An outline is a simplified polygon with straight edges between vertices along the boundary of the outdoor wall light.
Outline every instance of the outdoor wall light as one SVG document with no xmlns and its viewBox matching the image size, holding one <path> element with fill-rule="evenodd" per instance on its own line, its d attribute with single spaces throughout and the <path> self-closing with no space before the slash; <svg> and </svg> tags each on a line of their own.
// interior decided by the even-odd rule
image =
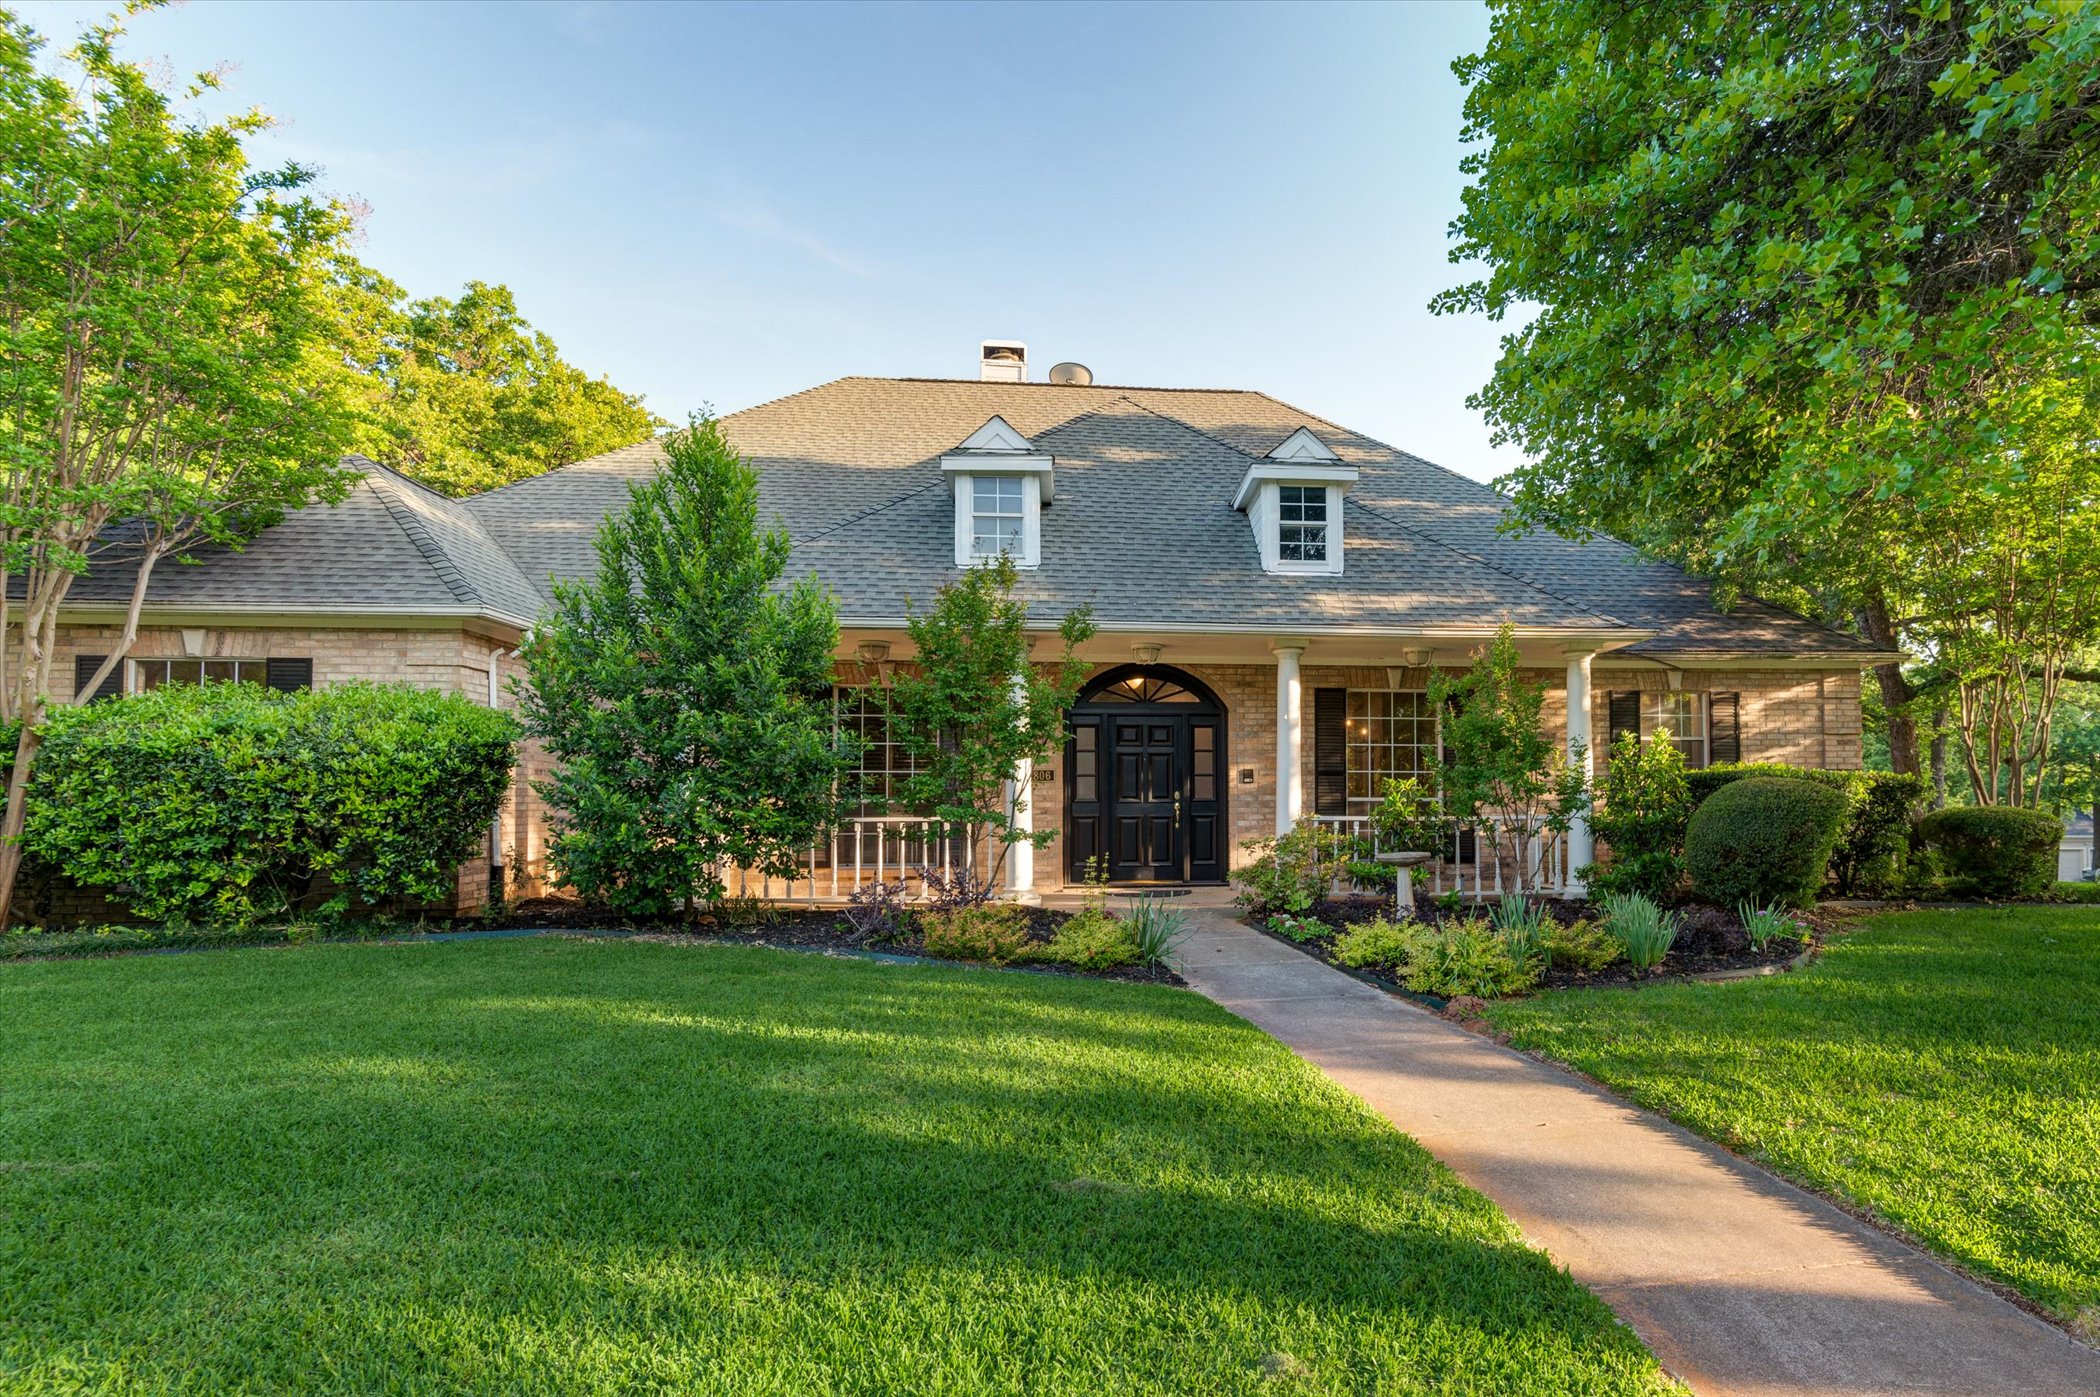
<svg viewBox="0 0 2100 1397">
<path fill-rule="evenodd" d="M 1133 654 L 1137 663 L 1143 665 L 1152 665 L 1157 664 L 1163 649 L 1163 645 L 1151 643 L 1139 643 L 1132 646 Z"/>
<path fill-rule="evenodd" d="M 858 643 L 856 649 L 857 658 L 863 663 L 878 664 L 887 661 L 890 655 L 891 647 L 890 642 L 882 640 L 863 640 Z"/>
<path fill-rule="evenodd" d="M 1422 646 L 1412 646 L 1401 649 L 1401 657 L 1407 666 L 1417 668 L 1428 666 L 1433 656 L 1432 647 Z"/>
</svg>

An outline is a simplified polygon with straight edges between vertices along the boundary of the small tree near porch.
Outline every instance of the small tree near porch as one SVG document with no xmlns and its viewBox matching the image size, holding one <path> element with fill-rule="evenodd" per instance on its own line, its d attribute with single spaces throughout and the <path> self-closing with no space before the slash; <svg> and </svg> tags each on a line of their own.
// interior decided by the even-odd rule
<svg viewBox="0 0 2100 1397">
<path fill-rule="evenodd" d="M 1044 761 L 1063 747 L 1065 720 L 1087 673 L 1074 650 L 1096 632 L 1088 608 L 1064 615 L 1057 629 L 1063 650 L 1047 669 L 1031 665 L 1026 603 L 1014 596 L 1018 572 L 1004 556 L 994 563 L 968 569 L 961 578 L 940 588 L 931 609 L 911 612 L 907 630 L 918 654 L 916 670 L 894 678 L 882 695 L 894 738 L 912 758 L 916 770 L 902 785 L 901 802 L 963 834 L 972 850 L 989 842 L 992 862 L 983 882 L 996 886 L 1011 848 L 1025 842 L 1040 849 L 1054 837 L 1054 831 L 1019 828 L 1031 794 L 1024 790 L 1008 795 L 1007 784 L 1022 762 Z"/>
<path fill-rule="evenodd" d="M 528 682 L 519 692 L 528 730 L 558 762 L 555 774 L 535 786 L 557 814 L 548 857 L 559 882 L 591 901 L 636 917 L 690 913 L 724 895 L 726 871 L 740 867 L 790 879 L 810 842 L 835 822 L 854 744 L 835 729 L 830 702 L 837 623 L 833 602 L 812 578 L 781 589 L 791 544 L 784 530 L 760 531 L 757 477 L 708 418 L 666 439 L 667 465 L 656 477 L 632 487 L 629 508 L 607 519 L 597 539 L 598 571 L 589 582 L 557 583 L 555 608 L 525 647 Z"/>
</svg>

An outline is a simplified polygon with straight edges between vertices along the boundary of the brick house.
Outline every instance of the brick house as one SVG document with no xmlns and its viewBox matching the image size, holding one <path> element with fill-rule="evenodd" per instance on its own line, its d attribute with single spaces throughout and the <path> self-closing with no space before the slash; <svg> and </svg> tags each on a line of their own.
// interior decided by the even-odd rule
<svg viewBox="0 0 2100 1397">
<path fill-rule="evenodd" d="M 1343 825 L 1369 808 L 1386 778 L 1435 768 L 1439 726 L 1425 691 L 1432 668 L 1458 669 L 1505 622 L 1512 624 L 1558 732 L 1601 748 L 1620 731 L 1669 732 L 1694 764 L 1735 759 L 1842 768 L 1861 764 L 1861 669 L 1883 656 L 1858 640 L 1752 598 L 1722 613 L 1704 583 L 1615 541 L 1501 534 L 1508 502 L 1482 485 L 1259 392 L 1104 386 L 1073 364 L 1029 382 L 1023 346 L 988 341 L 976 380 L 843 378 L 724 418 L 726 434 L 759 470 L 763 509 L 791 533 L 794 571 L 817 574 L 839 598 L 838 717 L 867 739 L 864 785 L 880 793 L 902 770 L 867 688 L 910 659 L 905 608 L 978 559 L 1009 553 L 1046 635 L 1068 608 L 1091 605 L 1100 631 L 1081 653 L 1095 666 L 1062 759 L 1022 774 L 1030 817 L 1057 839 L 1007 869 L 1017 894 L 1063 887 L 1092 854 L 1121 882 L 1213 881 L 1224 878 L 1241 845 L 1311 814 Z M 156 570 L 137 643 L 110 690 L 219 677 L 294 686 L 363 678 L 404 681 L 508 706 L 521 641 L 550 597 L 550 580 L 590 570 L 594 530 L 661 457 L 647 442 L 463 500 L 447 500 L 368 460 L 346 502 L 298 511 L 242 549 Z M 797 897 L 832 895 L 912 854 L 909 814 L 868 808 L 849 831 L 813 847 Z M 85 678 L 106 654 L 130 584 L 120 568 L 104 568 L 77 583 L 61 635 L 60 673 Z M 489 851 L 516 892 L 545 888 L 546 815 L 526 779 L 518 782 Z M 460 907 L 478 906 L 489 883 L 485 859 L 461 870 Z M 1581 843 L 1560 853 L 1560 876 L 1587 860 Z"/>
</svg>

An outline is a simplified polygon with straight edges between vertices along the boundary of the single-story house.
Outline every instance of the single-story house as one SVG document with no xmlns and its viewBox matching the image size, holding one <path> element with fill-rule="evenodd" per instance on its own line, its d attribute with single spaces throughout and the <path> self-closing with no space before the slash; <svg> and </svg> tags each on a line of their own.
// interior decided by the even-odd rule
<svg viewBox="0 0 2100 1397">
<path fill-rule="evenodd" d="M 975 379 L 846 377 L 724 417 L 726 434 L 758 469 L 763 509 L 793 537 L 792 571 L 819 575 L 839 599 L 836 711 L 866 741 L 865 787 L 879 796 L 903 763 L 868 692 L 887 666 L 911 663 L 906 609 L 978 559 L 1010 553 L 1047 636 L 1068 608 L 1090 605 L 1100 630 L 1081 653 L 1094 667 L 1062 758 L 1023 775 L 1030 818 L 1058 835 L 1044 852 L 1011 861 L 1015 892 L 1065 887 L 1098 854 L 1117 882 L 1222 881 L 1246 842 L 1312 814 L 1343 824 L 1372 806 L 1386 778 L 1434 768 L 1440 729 L 1426 690 L 1432 669 L 1456 669 L 1509 622 L 1558 732 L 1601 748 L 1620 731 L 1667 732 L 1694 764 L 1742 759 L 1841 768 L 1861 765 L 1861 671 L 1884 656 L 1859 640 L 1754 598 L 1722 612 L 1702 581 L 1611 539 L 1505 534 L 1509 502 L 1484 485 L 1261 392 L 1101 385 L 1077 364 L 1031 379 L 1023 345 L 986 342 Z M 594 530 L 660 462 L 659 446 L 644 442 L 463 500 L 445 499 L 368 460 L 344 503 L 298 510 L 239 551 L 218 550 L 155 571 L 136 647 L 108 683 L 114 691 L 218 677 L 296 686 L 359 678 L 408 681 L 508 706 L 520 642 L 550 600 L 552 580 L 590 571 Z M 850 835 L 813 849 L 801 895 L 832 895 L 898 860 L 906 816 L 871 807 Z M 107 653 L 131 583 L 112 565 L 81 579 L 64 614 L 59 665 L 84 679 Z M 488 851 L 514 892 L 545 887 L 546 811 L 521 780 Z M 461 870 L 462 908 L 485 896 L 489 867 Z"/>
</svg>

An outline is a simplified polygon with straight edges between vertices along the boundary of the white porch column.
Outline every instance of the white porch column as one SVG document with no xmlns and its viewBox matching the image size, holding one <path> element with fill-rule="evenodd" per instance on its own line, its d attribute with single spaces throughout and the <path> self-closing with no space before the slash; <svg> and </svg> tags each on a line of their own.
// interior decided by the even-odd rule
<svg viewBox="0 0 2100 1397">
<path fill-rule="evenodd" d="M 1591 739 L 1591 651 L 1570 651 L 1567 664 L 1567 710 L 1566 731 L 1570 763 L 1588 780 L 1594 773 L 1594 745 Z M 1568 861 L 1564 871 L 1566 892 L 1580 897 L 1587 890 L 1577 871 L 1594 861 L 1594 843 L 1587 816 L 1578 816 L 1572 823 L 1568 835 Z"/>
<path fill-rule="evenodd" d="M 1006 867 L 1006 892 L 1012 901 L 1030 906 L 1039 905 L 1041 899 L 1034 886 L 1034 845 L 1024 840 L 1008 847 Z M 1024 758 L 1017 765 L 1007 787 L 1007 799 L 1014 829 L 1023 834 L 1033 834 L 1032 787 L 1032 761 Z M 1025 688 L 1025 674 L 1017 674 L 1011 682 L 1017 698 Z"/>
<path fill-rule="evenodd" d="M 1302 687 L 1300 677 L 1300 661 L 1304 647 L 1302 643 L 1277 643 L 1272 646 L 1277 666 L 1277 686 L 1276 833 L 1282 835 L 1293 829 L 1305 811 L 1302 775 Z"/>
</svg>

